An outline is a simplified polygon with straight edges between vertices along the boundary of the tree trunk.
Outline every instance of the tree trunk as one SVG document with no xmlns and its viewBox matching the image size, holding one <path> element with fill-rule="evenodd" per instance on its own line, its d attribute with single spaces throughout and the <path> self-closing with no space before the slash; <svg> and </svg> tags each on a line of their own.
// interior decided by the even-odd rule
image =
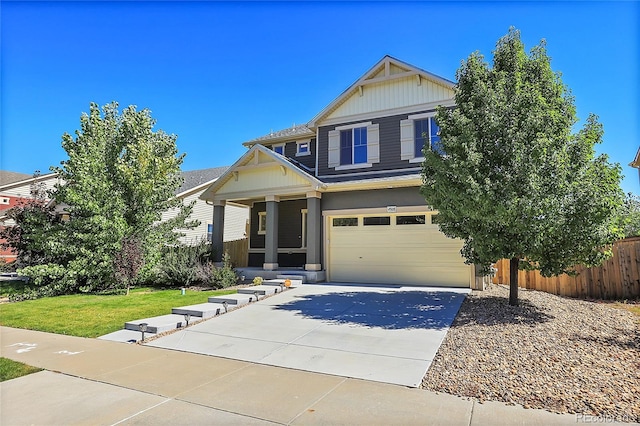
<svg viewBox="0 0 640 426">
<path fill-rule="evenodd" d="M 514 306 L 518 306 L 518 279 L 519 261 L 519 257 L 514 257 L 510 259 L 510 284 L 509 305 Z"/>
</svg>

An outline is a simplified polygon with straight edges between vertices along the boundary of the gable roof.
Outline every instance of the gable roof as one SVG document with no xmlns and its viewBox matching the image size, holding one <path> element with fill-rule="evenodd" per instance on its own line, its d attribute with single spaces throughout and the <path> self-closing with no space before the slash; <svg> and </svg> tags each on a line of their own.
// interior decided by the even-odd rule
<svg viewBox="0 0 640 426">
<path fill-rule="evenodd" d="M 268 160 L 268 165 L 280 166 L 283 170 L 289 170 L 296 176 L 304 181 L 315 190 L 322 188 L 326 186 L 323 182 L 318 179 L 297 166 L 285 157 L 260 144 L 255 144 L 221 176 L 214 182 L 201 194 L 200 199 L 207 200 L 213 200 L 214 194 L 235 176 L 237 178 L 240 173 L 245 170 L 249 170 L 253 167 L 258 168 L 266 164 L 260 158 Z"/>
<path fill-rule="evenodd" d="M 0 191 L 7 190 L 18 187 L 32 184 L 33 183 L 39 182 L 47 180 L 54 179 L 58 177 L 58 173 L 49 173 L 41 175 L 35 177 L 27 175 L 28 178 L 0 185 Z"/>
<path fill-rule="evenodd" d="M 225 171 L 230 167 L 228 165 L 219 167 L 195 170 L 181 172 L 181 176 L 183 177 L 183 184 L 176 191 L 176 195 L 180 195 L 204 184 L 209 183 L 223 175 Z"/>
<path fill-rule="evenodd" d="M 640 170 L 640 146 L 633 161 L 629 164 L 632 167 L 639 168 Z"/>
<path fill-rule="evenodd" d="M 451 89 L 455 86 L 454 82 L 399 60 L 388 55 L 386 55 L 377 63 L 326 107 L 315 116 L 307 125 L 309 128 L 315 128 L 317 124 L 334 111 L 355 93 L 362 90 L 364 86 L 391 80 L 415 76 L 418 82 L 422 79 L 428 80 Z"/>
<path fill-rule="evenodd" d="M 25 180 L 30 178 L 33 176 L 27 174 L 16 172 L 0 170 L 0 186 L 2 186 L 16 182 Z"/>
</svg>

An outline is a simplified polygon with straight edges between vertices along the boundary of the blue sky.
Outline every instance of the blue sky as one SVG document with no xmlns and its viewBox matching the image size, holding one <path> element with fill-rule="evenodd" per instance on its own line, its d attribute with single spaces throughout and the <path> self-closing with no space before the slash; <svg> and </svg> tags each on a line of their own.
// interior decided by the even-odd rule
<svg viewBox="0 0 640 426">
<path fill-rule="evenodd" d="M 513 25 L 521 31 L 527 50 L 545 38 L 554 70 L 559 71 L 574 94 L 579 118 L 583 121 L 591 111 L 598 115 L 605 128 L 604 143 L 596 148 L 624 167 L 623 190 L 640 194 L 637 171 L 628 166 L 640 144 L 639 38 L 640 2 L 244 2 L 0 2 L 1 33 L 0 94 L 0 168 L 29 174 L 38 169 L 44 172 L 67 157 L 60 144 L 63 132 L 73 133 L 79 126 L 79 118 L 92 101 L 102 105 L 115 100 L 123 107 L 132 104 L 151 110 L 159 129 L 178 135 L 178 149 L 187 154 L 182 169 L 189 170 L 232 164 L 245 150 L 241 143 L 270 132 L 308 121 L 386 54 L 454 81 L 460 62 L 477 49 L 489 59 L 496 42 Z"/>
</svg>

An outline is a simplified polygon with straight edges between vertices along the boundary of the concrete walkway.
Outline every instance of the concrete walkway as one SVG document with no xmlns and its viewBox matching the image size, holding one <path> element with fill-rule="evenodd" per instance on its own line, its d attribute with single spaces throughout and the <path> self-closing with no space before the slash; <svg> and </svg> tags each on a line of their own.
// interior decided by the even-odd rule
<svg viewBox="0 0 640 426">
<path fill-rule="evenodd" d="M 310 285 L 306 284 L 221 316 L 152 341 L 147 345 L 270 365 L 415 387 L 419 387 L 423 378 L 469 290 L 398 286 L 370 286 L 339 284 Z"/>
<path fill-rule="evenodd" d="M 0 425 L 142 424 L 157 425 L 239 424 L 410 425 L 572 425 L 576 423 L 577 415 L 558 415 L 540 410 L 529 410 L 500 403 L 479 404 L 471 400 L 395 385 L 296 370 L 216 357 L 144 346 L 0 327 L 1 356 L 49 370 L 0 383 Z"/>
</svg>

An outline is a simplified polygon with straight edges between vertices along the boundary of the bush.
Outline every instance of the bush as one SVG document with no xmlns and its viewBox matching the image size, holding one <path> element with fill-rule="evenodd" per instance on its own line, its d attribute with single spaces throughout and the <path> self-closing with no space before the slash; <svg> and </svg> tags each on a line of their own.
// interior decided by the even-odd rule
<svg viewBox="0 0 640 426">
<path fill-rule="evenodd" d="M 172 287 L 197 285 L 210 286 L 213 282 L 212 276 L 213 264 L 211 260 L 211 256 L 209 244 L 204 240 L 193 246 L 180 246 L 166 247 L 158 264 L 155 280 L 156 285 Z"/>
<path fill-rule="evenodd" d="M 238 277 L 235 271 L 232 266 L 230 256 L 226 251 L 223 256 L 223 266 L 220 268 L 215 268 L 214 266 L 213 275 L 214 287 L 219 288 L 225 288 L 236 285 L 238 281 Z"/>
</svg>

